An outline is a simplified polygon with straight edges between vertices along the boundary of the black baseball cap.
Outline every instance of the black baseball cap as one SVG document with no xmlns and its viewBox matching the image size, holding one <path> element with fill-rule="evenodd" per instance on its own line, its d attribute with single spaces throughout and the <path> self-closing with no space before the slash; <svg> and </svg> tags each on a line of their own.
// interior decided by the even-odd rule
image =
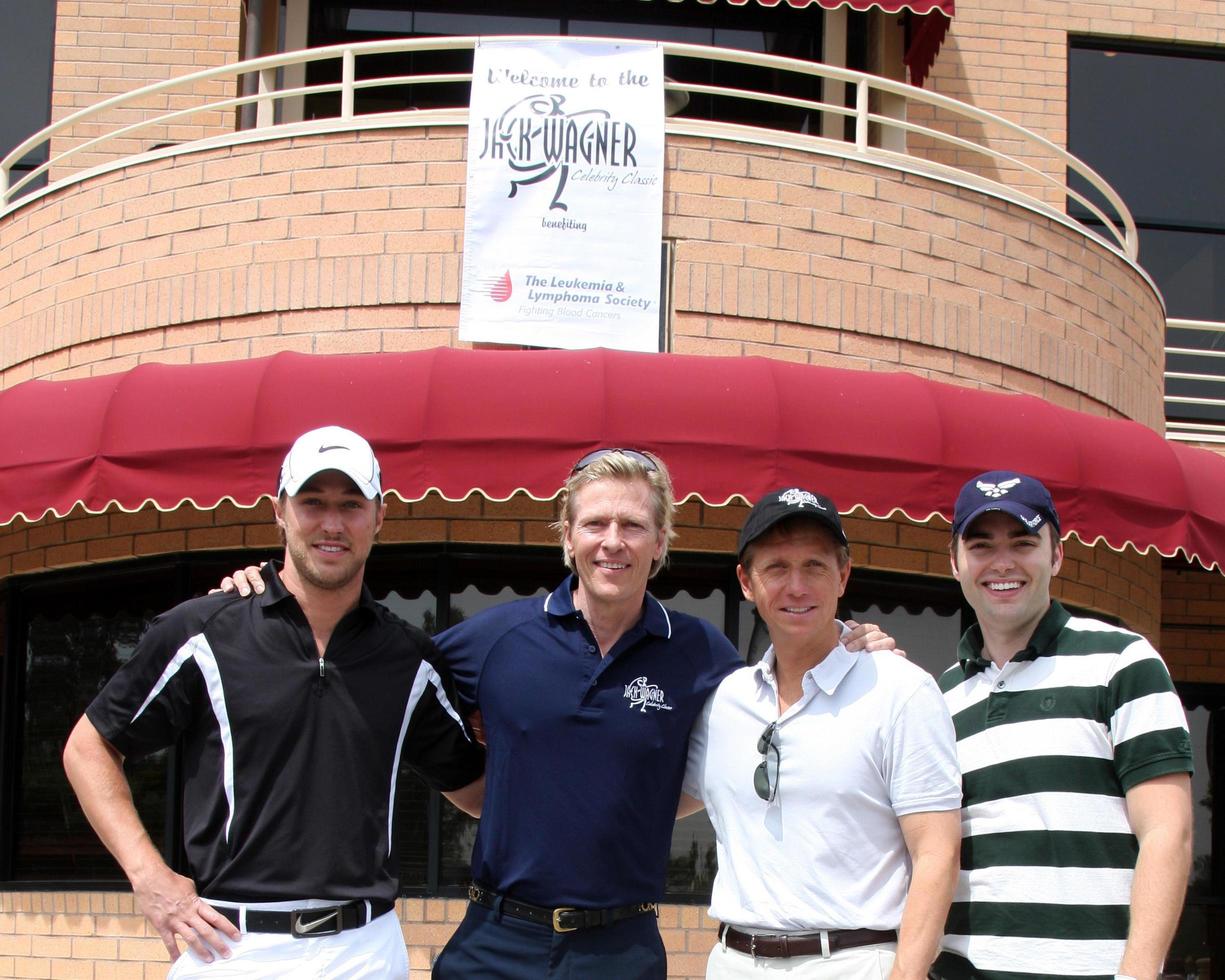
<svg viewBox="0 0 1225 980">
<path fill-rule="evenodd" d="M 1044 524 L 1050 523 L 1056 538 L 1060 537 L 1060 522 L 1050 493 L 1040 481 L 1028 475 L 1006 470 L 984 472 L 967 482 L 959 493 L 954 510 L 953 533 L 962 535 L 966 527 L 981 514 L 991 511 L 1000 511 L 1011 515 L 1036 534 Z"/>
<path fill-rule="evenodd" d="M 832 533 L 837 542 L 845 546 L 849 544 L 842 526 L 836 506 L 828 497 L 799 488 L 790 488 L 773 491 L 763 496 L 752 508 L 740 532 L 738 543 L 738 557 L 742 557 L 747 547 L 784 519 L 795 516 L 808 517 L 821 524 Z"/>
</svg>

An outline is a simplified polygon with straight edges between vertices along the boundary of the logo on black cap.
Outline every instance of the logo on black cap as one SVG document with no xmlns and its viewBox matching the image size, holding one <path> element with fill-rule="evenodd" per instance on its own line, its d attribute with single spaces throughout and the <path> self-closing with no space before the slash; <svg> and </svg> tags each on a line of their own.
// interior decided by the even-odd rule
<svg viewBox="0 0 1225 980">
<path fill-rule="evenodd" d="M 815 494 L 794 487 L 779 495 L 778 499 L 781 503 L 802 508 L 806 505 L 811 505 L 823 511 L 827 509 Z"/>
</svg>

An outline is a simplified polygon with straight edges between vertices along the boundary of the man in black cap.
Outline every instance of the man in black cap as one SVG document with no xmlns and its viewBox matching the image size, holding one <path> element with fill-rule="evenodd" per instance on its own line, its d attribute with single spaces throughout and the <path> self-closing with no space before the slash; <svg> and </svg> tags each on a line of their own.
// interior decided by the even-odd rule
<svg viewBox="0 0 1225 980">
<path fill-rule="evenodd" d="M 852 654 L 844 647 L 845 627 L 835 616 L 850 573 L 849 546 L 835 506 L 828 498 L 798 487 L 766 494 L 752 509 L 740 533 L 738 579 L 769 630 L 771 646 L 759 664 L 728 676 L 710 698 L 692 733 L 685 785 L 689 808 L 705 803 L 717 835 L 718 867 L 709 914 L 723 923 L 708 962 L 708 978 L 760 978 L 763 972 L 824 980 L 920 980 L 935 957 L 957 875 L 961 792 L 951 723 L 934 681 L 924 671 L 892 653 Z"/>
<path fill-rule="evenodd" d="M 1183 710 L 1161 657 L 1142 636 L 1098 620 L 1071 616 L 1049 593 L 1063 560 L 1059 518 L 1049 491 L 1034 477 L 1010 471 L 991 471 L 967 481 L 956 502 L 950 551 L 952 569 L 979 621 L 961 638 L 957 663 L 941 676 L 940 685 L 955 723 L 964 785 L 963 870 L 934 975 L 949 980 L 1087 977 L 1156 980 L 1174 933 L 1183 901 L 1191 855 L 1190 742 Z"/>
</svg>

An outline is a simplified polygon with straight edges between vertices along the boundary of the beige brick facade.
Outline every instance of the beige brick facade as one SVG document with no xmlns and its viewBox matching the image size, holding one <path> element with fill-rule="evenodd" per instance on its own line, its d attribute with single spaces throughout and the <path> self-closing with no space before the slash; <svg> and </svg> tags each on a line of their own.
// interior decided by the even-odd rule
<svg viewBox="0 0 1225 980">
<path fill-rule="evenodd" d="M 227 107 L 71 158 L 52 177 L 108 164 L 112 168 L 37 199 L 0 220 L 0 390 L 33 378 L 68 379 L 122 371 L 146 362 L 195 363 L 263 356 L 284 350 L 320 353 L 395 351 L 456 345 L 464 201 L 465 132 L 455 127 L 337 132 L 222 146 L 119 165 L 123 156 L 235 131 L 237 110 Z M 969 186 L 837 155 L 691 137 L 672 137 L 667 150 L 664 235 L 674 243 L 672 345 L 677 353 L 767 357 L 857 369 L 899 371 L 988 390 L 1029 392 L 1075 410 L 1162 426 L 1164 310 L 1146 277 L 1109 250 L 1047 214 Z M 956 17 L 926 86 L 1066 145 L 1067 44 L 1078 35 L 1225 47 L 1225 2 L 958 0 Z M 242 0 L 57 2 L 52 119 L 146 84 L 238 61 L 242 42 Z M 1225 684 L 1225 577 L 1182 562 L 1071 541 L 1054 591 L 1069 602 L 1118 618 L 1159 644 L 1177 680 Z M 256 507 L 74 514 L 0 527 L 0 579 L 189 551 L 243 549 L 264 558 L 278 547 L 267 501 Z M 166 976 L 165 955 L 125 892 L 0 891 L 0 976 L 150 980 Z M 382 540 L 553 547 L 553 504 L 519 496 L 497 503 L 475 495 L 462 502 L 392 500 Z M 947 525 L 855 515 L 846 522 L 857 566 L 947 578 Z M 212 80 L 101 114 L 56 137 L 53 154 L 139 119 L 236 95 L 234 80 Z M 422 977 L 463 913 L 456 899 L 404 899 L 398 904 L 415 977 Z M 701 977 L 713 930 L 701 906 L 666 906 L 659 917 L 674 977 Z M 730 555 L 745 508 L 688 502 L 679 510 L 680 547 Z M 1034 178 L 969 152 L 938 149 L 916 136 L 912 149 L 1032 192 L 1058 209 L 1063 197 Z M 984 126 L 917 107 L 910 120 L 1004 147 Z M 1064 173 L 1057 156 L 1031 153 L 1026 162 L 1054 178 Z"/>
<path fill-rule="evenodd" d="M 668 148 L 664 234 L 675 243 L 673 347 L 677 352 L 726 356 L 760 355 L 873 370 L 907 370 L 942 381 L 1034 394 L 1078 410 L 1161 424 L 1164 317 L 1158 297 L 1143 275 L 1077 230 L 977 191 L 834 156 L 677 137 Z M 321 353 L 386 351 L 455 344 L 461 263 L 464 138 L 459 130 L 440 128 L 331 134 L 249 144 L 140 163 L 68 186 L 22 209 L 0 226 L 0 378 L 5 386 L 32 378 L 67 378 L 126 369 L 145 361 L 195 362 L 258 356 L 284 350 Z"/>
<path fill-rule="evenodd" d="M 78 111 L 137 88 L 239 61 L 243 0 L 166 0 L 148 3 L 131 0 L 57 0 L 52 89 L 52 122 L 58 122 Z M 102 134 L 158 114 L 205 104 L 237 95 L 233 81 L 205 80 L 191 86 L 152 96 L 134 105 L 106 110 L 65 130 L 53 139 L 53 157 Z M 142 132 L 139 137 L 108 144 L 106 151 L 84 150 L 52 173 L 52 178 L 149 149 L 160 143 L 188 141 L 235 130 L 235 113 L 231 108 L 194 116 L 188 122 L 170 122 L 156 131 Z"/>
</svg>

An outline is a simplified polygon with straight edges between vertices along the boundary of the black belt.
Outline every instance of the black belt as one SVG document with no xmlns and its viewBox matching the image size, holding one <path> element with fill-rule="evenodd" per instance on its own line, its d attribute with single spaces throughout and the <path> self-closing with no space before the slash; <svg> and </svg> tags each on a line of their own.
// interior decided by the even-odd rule
<svg viewBox="0 0 1225 980">
<path fill-rule="evenodd" d="M 825 955 L 820 933 L 755 935 L 743 932 L 724 924 L 720 929 L 720 939 L 731 949 L 756 957 L 779 958 L 808 955 Z M 898 937 L 896 930 L 853 929 L 826 931 L 829 955 L 845 949 L 868 945 L 896 942 Z"/>
<path fill-rule="evenodd" d="M 361 927 L 392 909 L 395 904 L 382 900 L 352 902 L 341 905 L 280 911 L 247 908 L 245 916 L 246 932 L 273 933 L 287 933 L 296 938 L 310 938 L 337 934 L 343 931 Z M 222 906 L 213 907 L 236 926 L 240 927 L 240 909 Z M 367 916 L 367 903 L 371 911 Z"/>
<path fill-rule="evenodd" d="M 517 901 L 473 884 L 469 888 L 469 898 L 474 903 L 492 909 L 497 907 L 500 898 L 501 913 L 551 927 L 555 932 L 562 933 L 606 925 L 628 918 L 649 913 L 657 913 L 656 903 L 641 903 L 606 909 L 589 909 L 569 907 L 548 908 Z"/>
</svg>

